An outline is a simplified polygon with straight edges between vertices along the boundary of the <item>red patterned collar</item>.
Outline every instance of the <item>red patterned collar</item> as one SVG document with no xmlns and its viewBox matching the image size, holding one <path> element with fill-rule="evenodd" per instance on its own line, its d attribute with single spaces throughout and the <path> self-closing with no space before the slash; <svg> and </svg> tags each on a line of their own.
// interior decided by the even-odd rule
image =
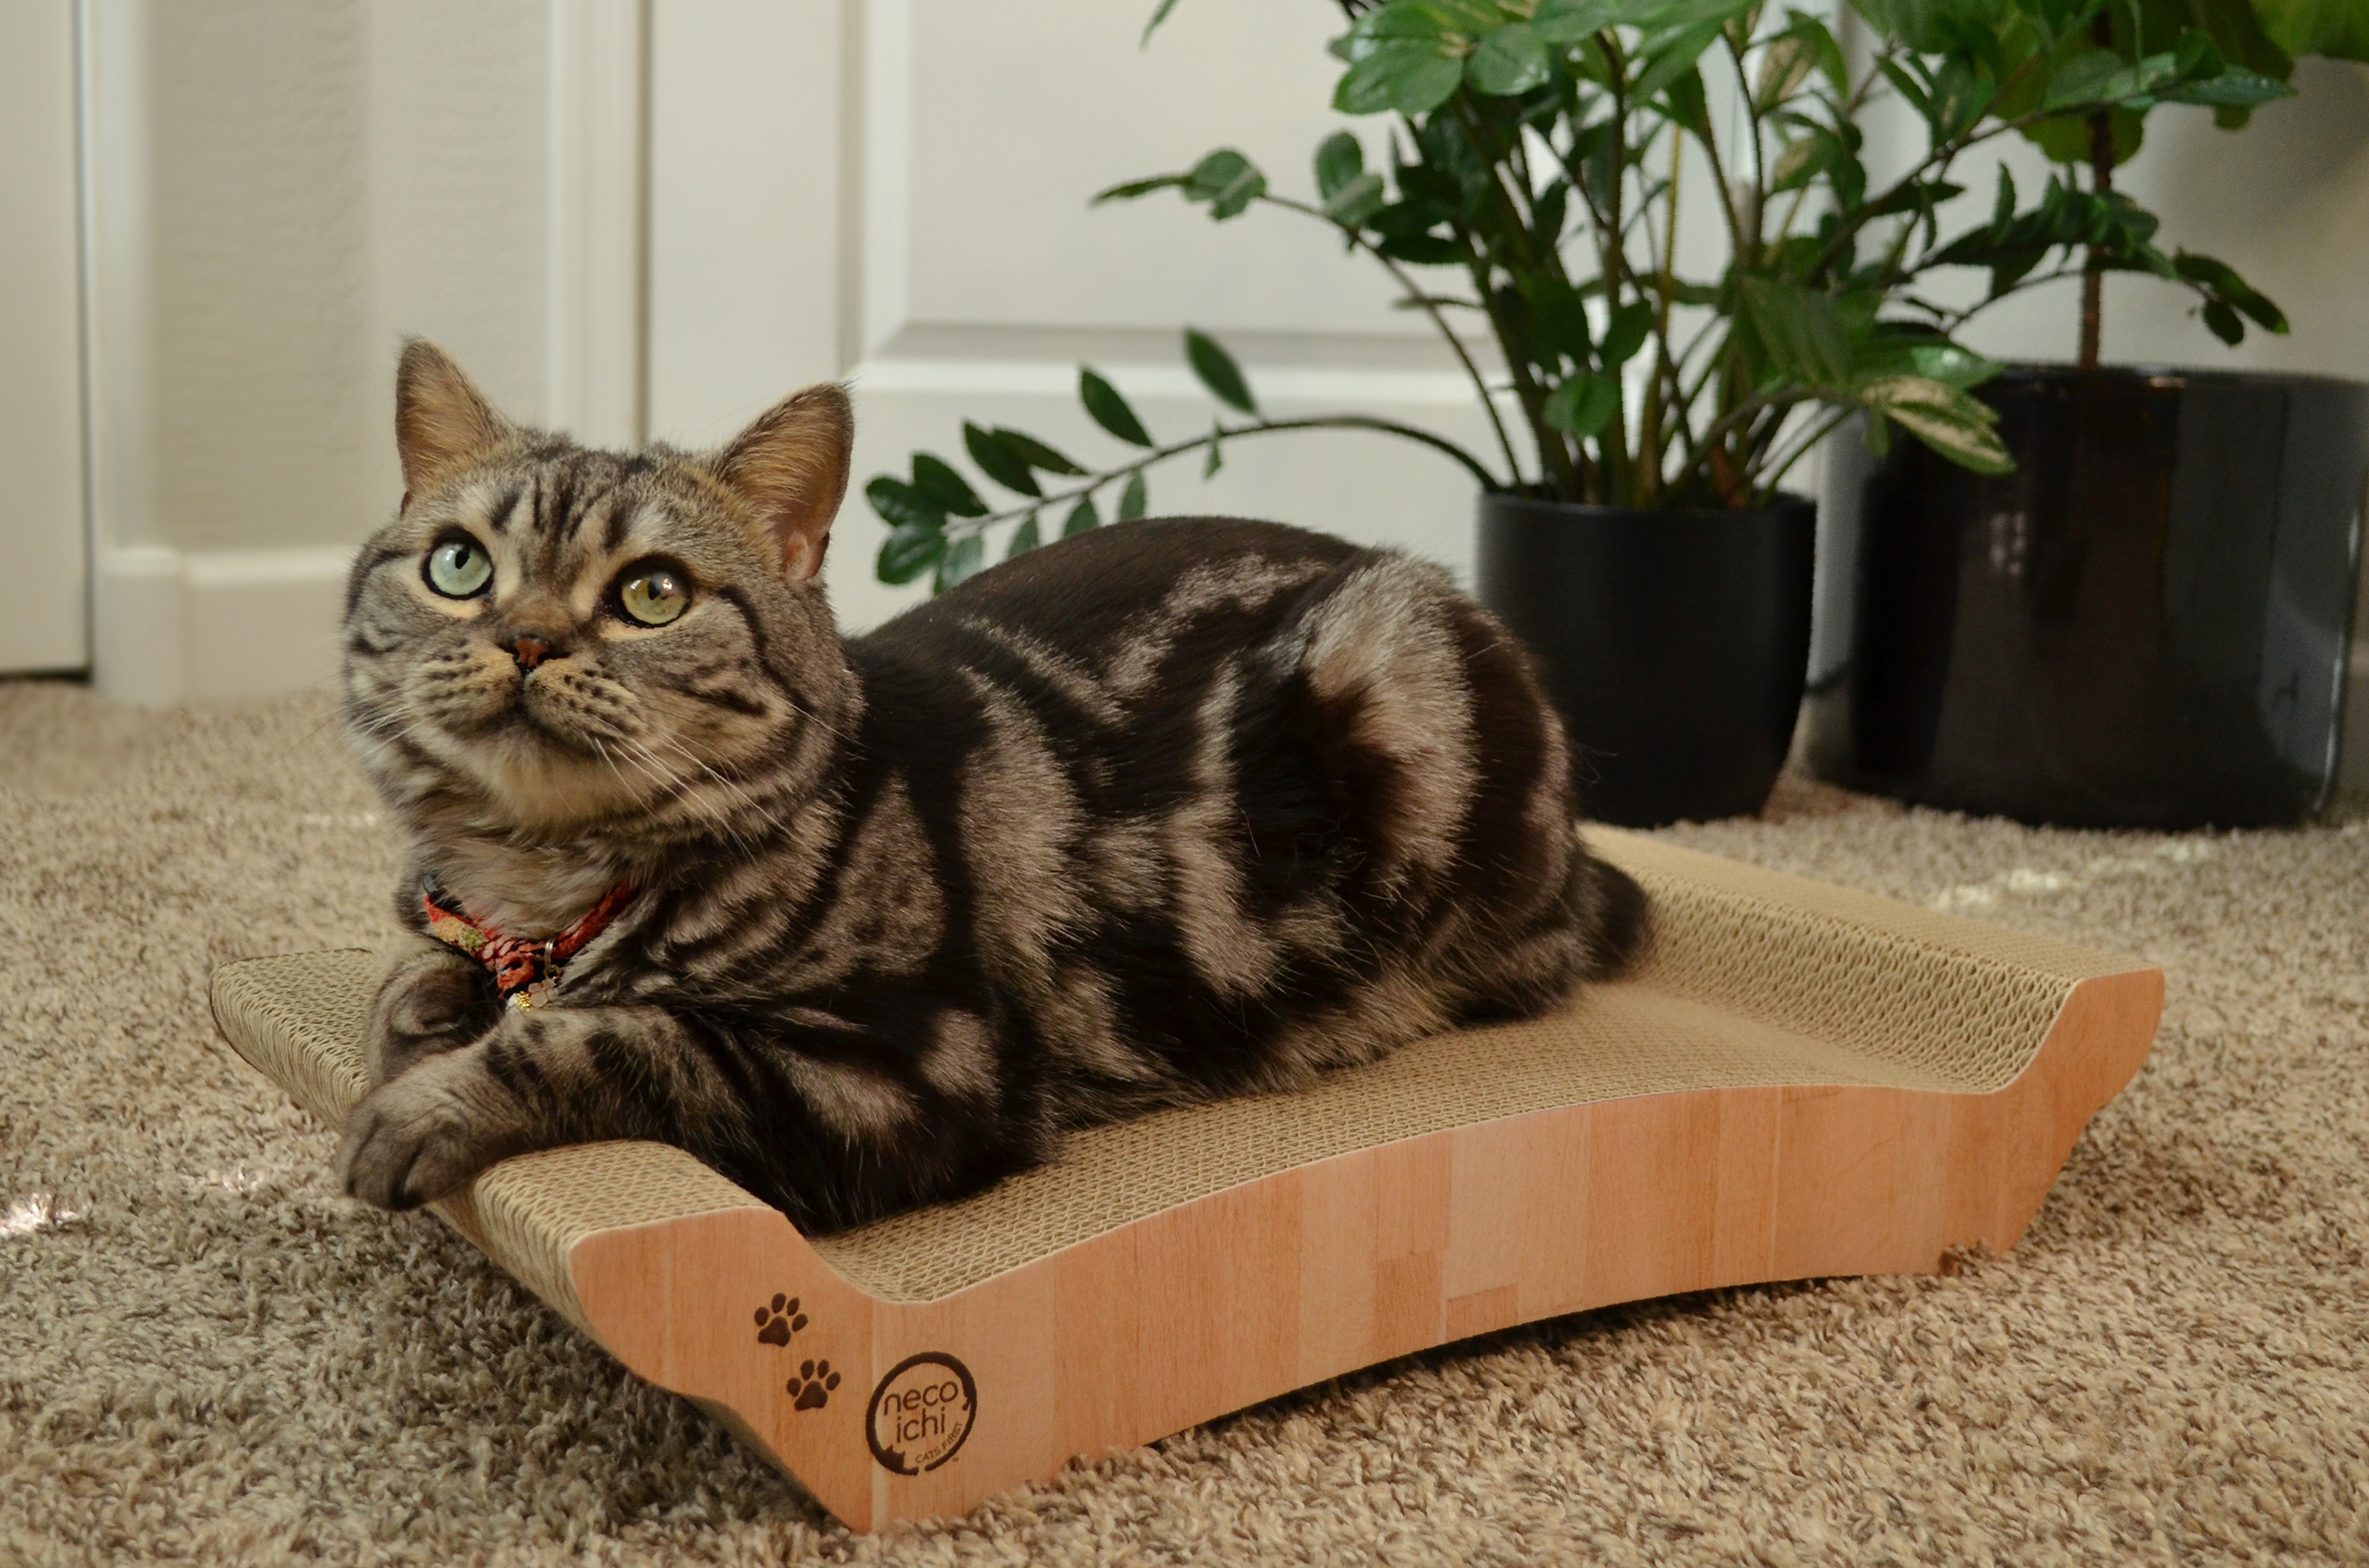
<svg viewBox="0 0 2369 1568">
<path fill-rule="evenodd" d="M 534 939 L 510 935 L 464 911 L 432 878 L 424 879 L 420 895 L 428 935 L 485 966 L 491 972 L 502 1000 L 513 1008 L 546 1006 L 559 988 L 562 967 L 575 954 L 599 935 L 635 896 L 633 885 L 622 882 L 610 889 L 577 924 L 555 938 Z"/>
</svg>

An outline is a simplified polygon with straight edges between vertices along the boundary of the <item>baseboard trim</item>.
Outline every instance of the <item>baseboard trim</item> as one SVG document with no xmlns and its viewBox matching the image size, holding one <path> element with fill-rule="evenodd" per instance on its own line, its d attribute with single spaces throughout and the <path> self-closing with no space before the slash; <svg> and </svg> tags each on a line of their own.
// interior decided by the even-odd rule
<svg viewBox="0 0 2369 1568">
<path fill-rule="evenodd" d="M 183 552 L 159 545 L 104 550 L 97 560 L 94 586 L 93 681 L 103 695 L 145 706 L 268 696 L 333 687 L 338 667 L 338 632 L 344 585 L 355 552 L 350 545 L 258 550 Z"/>
</svg>

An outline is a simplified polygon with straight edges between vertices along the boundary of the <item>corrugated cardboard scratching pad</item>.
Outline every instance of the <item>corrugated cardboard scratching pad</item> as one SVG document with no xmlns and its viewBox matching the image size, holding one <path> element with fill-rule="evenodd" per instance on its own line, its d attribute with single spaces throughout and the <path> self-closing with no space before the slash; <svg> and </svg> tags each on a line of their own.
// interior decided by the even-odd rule
<svg viewBox="0 0 2369 1568">
<path fill-rule="evenodd" d="M 1599 830 L 1596 844 L 1648 887 L 1659 934 L 1641 971 L 1543 1020 L 1443 1035 L 1301 1092 L 1166 1112 L 1073 1136 L 1059 1161 L 976 1196 L 818 1241 L 679 1150 L 610 1142 L 514 1158 L 436 1207 L 450 1223 L 641 1376 L 702 1402 L 858 1529 L 898 1517 L 960 1514 L 992 1492 L 1381 1359 L 1538 1318 L 1663 1294 L 1787 1278 L 1933 1269 L 1953 1245 L 2010 1246 L 2034 1214 L 2084 1125 L 2134 1075 L 2152 1042 L 2164 989 L 2157 968 Z M 334 952 L 235 963 L 214 978 L 214 1013 L 236 1050 L 319 1116 L 337 1124 L 365 1088 L 359 1040 L 372 968 L 367 954 Z"/>
</svg>

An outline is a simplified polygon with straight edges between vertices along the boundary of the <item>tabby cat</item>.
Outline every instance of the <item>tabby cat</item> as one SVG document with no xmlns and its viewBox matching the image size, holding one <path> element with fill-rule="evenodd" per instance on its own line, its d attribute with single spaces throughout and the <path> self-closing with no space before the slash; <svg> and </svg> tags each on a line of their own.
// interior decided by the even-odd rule
<svg viewBox="0 0 2369 1568">
<path fill-rule="evenodd" d="M 397 374 L 403 506 L 360 554 L 346 597 L 343 684 L 352 740 L 412 846 L 395 906 L 410 934 L 387 964 L 368 1016 L 371 1092 L 349 1119 L 339 1162 L 348 1193 L 391 1208 L 439 1198 L 505 1156 L 583 1140 L 650 1138 L 684 1147 L 817 1233 L 977 1190 L 1049 1154 L 1061 1130 L 1162 1104 L 1294 1085 L 1466 1019 L 1532 1014 L 1624 963 L 1646 928 L 1638 887 L 1587 853 L 1575 828 L 1570 746 L 1523 648 L 1432 566 L 1277 524 L 1194 519 L 1113 526 L 1026 554 L 854 640 L 839 636 L 818 573 L 849 474 L 852 413 L 840 387 L 804 389 L 714 453 L 595 452 L 508 422 L 442 350 L 413 341 Z"/>
</svg>

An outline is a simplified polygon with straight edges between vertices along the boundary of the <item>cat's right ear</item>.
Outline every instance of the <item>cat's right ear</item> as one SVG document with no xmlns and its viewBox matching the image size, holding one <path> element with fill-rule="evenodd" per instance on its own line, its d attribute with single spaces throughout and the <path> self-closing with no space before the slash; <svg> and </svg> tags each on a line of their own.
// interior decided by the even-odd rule
<svg viewBox="0 0 2369 1568">
<path fill-rule="evenodd" d="M 845 495 L 852 460 L 853 414 L 844 388 L 824 383 L 803 389 L 765 412 L 709 461 L 712 473 L 748 504 L 764 531 L 764 543 L 777 555 L 792 582 L 806 582 L 820 569 L 829 543 L 830 530 Z"/>
<path fill-rule="evenodd" d="M 453 359 L 438 346 L 425 338 L 411 338 L 404 347 L 396 380 L 396 437 L 405 486 L 404 504 L 486 459 L 516 434 L 515 429 L 490 403 Z"/>
</svg>

